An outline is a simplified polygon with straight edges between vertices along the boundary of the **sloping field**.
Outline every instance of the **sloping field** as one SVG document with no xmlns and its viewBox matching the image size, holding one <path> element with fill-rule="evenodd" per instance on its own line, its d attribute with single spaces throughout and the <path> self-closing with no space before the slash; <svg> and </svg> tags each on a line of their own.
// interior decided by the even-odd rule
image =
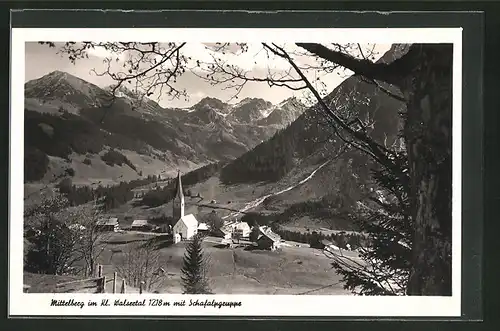
<svg viewBox="0 0 500 331">
<path fill-rule="evenodd" d="M 331 267 L 331 260 L 320 251 L 306 247 L 283 247 L 282 251 L 276 252 L 255 250 L 249 251 L 240 248 L 230 249 L 217 247 L 220 239 L 208 237 L 204 243 L 204 253 L 210 261 L 209 276 L 214 294 L 339 294 L 348 295 L 339 282 L 340 278 Z M 160 248 L 162 268 L 166 269 L 166 275 L 161 285 L 157 290 L 161 293 L 182 293 L 181 276 L 182 261 L 185 251 L 185 242 L 174 245 L 159 245 L 168 247 Z M 117 233 L 113 240 L 116 244 L 107 245 L 106 252 L 102 256 L 106 271 L 112 274 L 113 262 L 119 260 L 119 251 L 125 251 L 128 245 L 136 240 L 147 240 L 147 235 L 135 235 L 131 233 Z"/>
</svg>

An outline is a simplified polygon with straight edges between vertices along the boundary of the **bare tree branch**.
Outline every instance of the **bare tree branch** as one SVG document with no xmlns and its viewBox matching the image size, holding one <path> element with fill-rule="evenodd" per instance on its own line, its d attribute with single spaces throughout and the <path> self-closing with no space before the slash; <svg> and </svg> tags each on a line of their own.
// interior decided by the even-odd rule
<svg viewBox="0 0 500 331">
<path fill-rule="evenodd" d="M 369 60 L 364 59 L 360 60 L 348 54 L 332 50 L 320 44 L 314 43 L 296 43 L 296 45 L 305 49 L 314 54 L 332 62 L 340 65 L 353 71 L 357 75 L 362 75 L 368 78 L 375 79 L 399 86 L 401 84 L 401 80 L 405 75 L 405 73 L 401 72 L 401 65 L 395 65 L 396 61 L 390 64 L 380 63 L 375 63 Z"/>
</svg>

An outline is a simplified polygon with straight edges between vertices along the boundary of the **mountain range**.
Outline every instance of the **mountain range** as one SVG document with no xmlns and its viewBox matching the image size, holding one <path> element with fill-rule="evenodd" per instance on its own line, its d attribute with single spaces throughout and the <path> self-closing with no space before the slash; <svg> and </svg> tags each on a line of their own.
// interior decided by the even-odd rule
<svg viewBox="0 0 500 331">
<path fill-rule="evenodd" d="M 229 104 L 215 98 L 205 98 L 188 108 L 166 108 L 146 97 L 142 97 L 131 89 L 121 85 L 112 95 L 113 86 L 100 87 L 63 71 L 54 71 L 42 77 L 25 83 L 25 146 L 28 151 L 36 150 L 35 155 L 45 154 L 44 159 L 62 158 L 77 169 L 77 177 L 91 177 L 95 179 L 102 177 L 97 173 L 79 172 L 78 159 L 84 156 L 88 159 L 97 158 L 111 148 L 155 166 L 137 165 L 137 169 L 145 168 L 142 174 L 174 173 L 178 168 L 187 171 L 208 163 L 231 161 L 271 137 L 278 130 L 287 126 L 301 114 L 306 108 L 298 99 L 290 98 L 276 105 L 260 98 L 246 98 L 235 104 Z M 39 180 L 46 177 L 41 175 L 30 177 L 26 180 Z M 130 176 L 138 175 L 126 169 Z"/>
</svg>

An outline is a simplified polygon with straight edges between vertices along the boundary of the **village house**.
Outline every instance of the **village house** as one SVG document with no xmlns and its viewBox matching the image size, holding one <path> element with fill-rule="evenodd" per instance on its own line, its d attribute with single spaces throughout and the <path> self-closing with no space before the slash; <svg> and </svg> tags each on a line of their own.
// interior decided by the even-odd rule
<svg viewBox="0 0 500 331">
<path fill-rule="evenodd" d="M 112 217 L 114 218 L 104 219 L 99 219 L 96 225 L 96 229 L 99 231 L 106 231 L 117 232 L 119 229 L 119 225 L 118 218 Z"/>
<path fill-rule="evenodd" d="M 148 220 L 137 219 L 132 222 L 131 229 L 137 231 L 147 231 L 151 229 L 152 228 L 150 224 L 149 225 Z"/>
<path fill-rule="evenodd" d="M 209 228 L 207 224 L 205 223 L 199 223 L 198 228 L 198 233 L 202 233 L 205 234 L 209 232 Z"/>
<path fill-rule="evenodd" d="M 272 231 L 268 228 L 263 226 L 259 227 L 260 233 L 260 235 L 256 242 L 257 246 L 259 249 L 263 249 L 275 251 L 281 247 L 281 237 L 277 234 Z"/>
<path fill-rule="evenodd" d="M 182 186 L 181 175 L 179 171 L 178 176 L 176 191 L 176 195 L 173 201 L 173 218 L 177 221 L 173 227 L 173 233 L 174 243 L 184 240 L 189 240 L 198 233 L 198 229 L 199 223 L 193 214 L 184 215 L 184 211 L 185 207 L 184 195 Z"/>
<path fill-rule="evenodd" d="M 238 236 L 243 238 L 247 238 L 250 236 L 251 230 L 250 226 L 245 222 L 241 222 L 233 224 L 232 229 L 233 233 L 234 233 Z"/>
</svg>

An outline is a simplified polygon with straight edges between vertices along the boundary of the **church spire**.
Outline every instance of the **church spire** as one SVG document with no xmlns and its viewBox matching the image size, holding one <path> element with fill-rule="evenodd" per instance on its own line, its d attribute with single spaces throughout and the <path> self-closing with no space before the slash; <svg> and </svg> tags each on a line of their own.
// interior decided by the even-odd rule
<svg viewBox="0 0 500 331">
<path fill-rule="evenodd" d="M 176 221 L 184 216 L 184 197 L 180 171 L 179 170 L 178 175 L 176 189 L 175 196 L 173 202 L 173 216 Z"/>
<path fill-rule="evenodd" d="M 183 191 L 182 183 L 181 178 L 181 174 L 179 170 L 178 172 L 177 186 L 176 191 L 176 196 L 179 197 L 179 198 L 184 196 Z"/>
</svg>

